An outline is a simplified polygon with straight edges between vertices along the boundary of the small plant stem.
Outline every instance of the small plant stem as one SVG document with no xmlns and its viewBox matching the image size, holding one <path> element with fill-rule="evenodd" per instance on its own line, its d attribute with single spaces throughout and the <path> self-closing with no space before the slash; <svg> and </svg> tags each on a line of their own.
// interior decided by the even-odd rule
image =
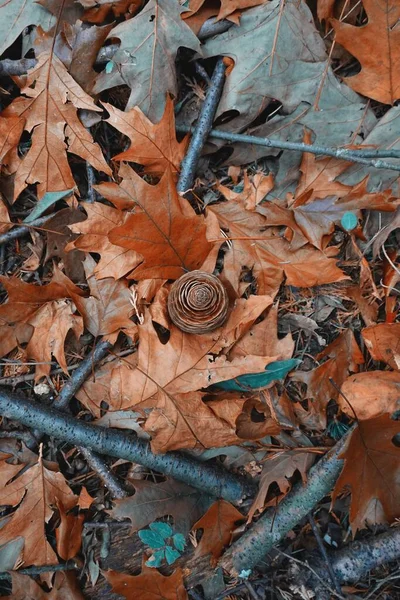
<svg viewBox="0 0 400 600">
<path fill-rule="evenodd" d="M 298 151 L 311 153 L 317 155 L 329 156 L 362 164 L 372 167 L 400 171 L 400 166 L 394 165 L 381 160 L 382 157 L 400 158 L 400 150 L 350 150 L 342 148 L 333 148 L 310 144 L 291 142 L 287 142 L 270 138 L 227 132 L 215 129 L 211 129 L 208 136 L 232 142 L 244 143 L 286 150 Z M 180 133 L 194 132 L 194 127 L 178 126 L 176 130 Z M 378 157 L 378 160 L 368 160 Z"/>
<path fill-rule="evenodd" d="M 269 550 L 283 540 L 287 533 L 303 519 L 324 496 L 330 493 L 339 475 L 343 465 L 343 460 L 339 458 L 354 428 L 353 426 L 345 435 L 315 466 L 310 469 L 306 485 L 300 484 L 294 487 L 293 491 L 284 498 L 275 511 L 271 510 L 266 511 L 256 523 L 252 524 L 248 531 L 227 550 L 220 562 L 221 567 L 237 578 L 244 571 L 252 570 L 265 556 Z"/>
<path fill-rule="evenodd" d="M 253 494 L 256 486 L 253 481 L 246 477 L 236 476 L 223 468 L 200 462 L 193 458 L 177 452 L 170 452 L 162 455 L 154 454 L 151 450 L 149 443 L 125 432 L 101 427 L 78 420 L 69 415 L 65 415 L 52 408 L 47 408 L 20 395 L 9 393 L 0 388 L 0 414 L 10 419 L 16 420 L 28 427 L 40 429 L 42 432 L 72 444 L 89 448 L 96 452 L 131 461 L 170 476 L 189 485 L 193 486 L 210 495 L 224 499 L 235 504 L 240 504 L 243 498 Z"/>
<path fill-rule="evenodd" d="M 211 84 L 208 89 L 196 126 L 190 130 L 193 134 L 185 157 L 182 163 L 180 176 L 177 185 L 178 192 L 182 194 L 190 189 L 193 185 L 198 162 L 203 148 L 211 129 L 222 92 L 225 79 L 225 75 L 226 67 L 221 57 L 217 62 L 211 80 Z"/>
<path fill-rule="evenodd" d="M 317 542 L 321 555 L 328 570 L 329 575 L 334 588 L 336 592 L 340 595 L 342 594 L 341 588 L 335 573 L 332 567 L 331 562 L 331 558 L 329 557 L 320 534 L 318 526 L 311 512 L 310 512 L 308 517 L 312 530 Z"/>
</svg>

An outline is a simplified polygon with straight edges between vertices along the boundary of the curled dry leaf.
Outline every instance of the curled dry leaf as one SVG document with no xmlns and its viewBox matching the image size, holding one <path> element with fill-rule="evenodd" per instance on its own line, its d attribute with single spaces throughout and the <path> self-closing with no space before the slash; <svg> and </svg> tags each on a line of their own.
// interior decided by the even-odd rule
<svg viewBox="0 0 400 600">
<path fill-rule="evenodd" d="M 172 322 L 181 330 L 188 333 L 197 334 L 208 333 L 223 325 L 228 317 L 229 299 L 225 287 L 217 277 L 211 274 L 196 270 L 180 277 L 172 286 L 168 298 L 168 311 Z"/>
<path fill-rule="evenodd" d="M 344 396 L 339 395 L 337 401 L 342 411 L 353 419 L 356 416 L 358 420 L 363 420 L 375 418 L 385 413 L 392 413 L 400 409 L 400 373 L 396 372 L 382 371 L 370 371 L 361 373 L 348 377 L 343 384 L 341 390 Z"/>
<path fill-rule="evenodd" d="M 386 363 L 395 370 L 400 371 L 400 323 L 392 323 L 388 324 L 380 324 L 363 329 L 362 334 L 364 341 L 373 359 L 377 361 L 382 361 Z"/>
</svg>

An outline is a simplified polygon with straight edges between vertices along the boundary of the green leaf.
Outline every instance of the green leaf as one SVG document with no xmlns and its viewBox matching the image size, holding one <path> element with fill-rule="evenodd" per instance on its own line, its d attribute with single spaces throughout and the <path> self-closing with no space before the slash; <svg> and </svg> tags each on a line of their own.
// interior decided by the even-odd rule
<svg viewBox="0 0 400 600">
<path fill-rule="evenodd" d="M 152 556 L 151 556 L 149 560 L 146 561 L 146 566 L 156 568 L 160 567 L 165 557 L 165 551 L 164 549 L 156 551 Z"/>
<path fill-rule="evenodd" d="M 341 222 L 342 227 L 347 231 L 350 231 L 356 228 L 358 224 L 358 219 L 356 215 L 352 212 L 345 212 L 342 217 Z"/>
<path fill-rule="evenodd" d="M 226 390 L 245 391 L 263 388 L 269 385 L 271 382 L 282 379 L 292 370 L 299 365 L 301 361 L 297 359 L 290 359 L 282 361 L 276 361 L 266 366 L 265 371 L 261 373 L 242 375 L 234 379 L 229 380 L 216 384 L 216 387 Z"/>
<path fill-rule="evenodd" d="M 47 209 L 58 201 L 70 195 L 75 189 L 70 189 L 58 192 L 49 192 L 45 193 L 41 200 L 37 204 L 28 216 L 24 221 L 24 223 L 30 223 L 42 215 Z"/>
<path fill-rule="evenodd" d="M 154 522 L 149 525 L 149 526 L 151 530 L 157 533 L 162 536 L 164 540 L 172 536 L 173 532 L 172 528 L 171 527 L 168 523 L 162 522 Z"/>
<path fill-rule="evenodd" d="M 157 533 L 149 529 L 145 529 L 138 532 L 138 534 L 143 543 L 154 549 L 157 548 L 161 548 L 165 545 L 165 541 L 163 537 Z"/>
<path fill-rule="evenodd" d="M 175 548 L 181 552 L 183 552 L 185 547 L 186 543 L 185 537 L 181 534 L 177 533 L 172 537 Z"/>
<path fill-rule="evenodd" d="M 170 546 L 166 546 L 165 551 L 165 557 L 168 564 L 169 565 L 173 564 L 177 559 L 181 556 L 179 552 Z"/>
</svg>

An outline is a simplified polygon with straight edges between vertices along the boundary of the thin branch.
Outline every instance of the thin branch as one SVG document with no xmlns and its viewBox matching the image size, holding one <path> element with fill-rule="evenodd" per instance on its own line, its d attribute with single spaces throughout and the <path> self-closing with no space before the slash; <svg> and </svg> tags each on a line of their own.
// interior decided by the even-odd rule
<svg viewBox="0 0 400 600">
<path fill-rule="evenodd" d="M 120 499 L 127 497 L 129 495 L 126 489 L 122 485 L 118 479 L 110 469 L 102 457 L 91 450 L 79 445 L 78 449 L 84 457 L 89 466 L 93 469 L 103 482 L 104 484 L 110 492 L 113 498 Z"/>
<path fill-rule="evenodd" d="M 0 235 L 0 245 L 3 245 L 20 238 L 26 236 L 33 228 L 40 227 L 46 223 L 55 214 L 51 214 L 39 218 L 33 221 L 28 225 L 20 224 L 12 224 L 18 226 Z"/>
<path fill-rule="evenodd" d="M 309 520 L 312 530 L 317 542 L 320 552 L 325 564 L 329 574 L 332 583 L 334 588 L 339 595 L 341 595 L 341 588 L 338 580 L 332 566 L 331 562 L 331 558 L 328 554 L 320 534 L 318 526 L 311 512 L 309 514 Z"/>
<path fill-rule="evenodd" d="M 140 439 L 135 435 L 109 428 L 105 428 L 84 422 L 51 408 L 46 408 L 23 396 L 6 392 L 0 388 L 0 414 L 10 419 L 18 421 L 25 426 L 40 429 L 42 432 L 74 445 L 85 446 L 99 453 L 131 461 L 174 478 L 213 496 L 223 498 L 235 504 L 240 504 L 243 498 L 254 494 L 256 486 L 252 480 L 243 476 L 236 476 L 223 468 L 200 462 L 189 456 L 176 452 L 171 452 L 161 455 L 152 453 L 149 442 Z"/>
<path fill-rule="evenodd" d="M 400 166 L 380 160 L 384 157 L 400 158 L 400 150 L 351 150 L 343 148 L 333 148 L 310 144 L 282 141 L 269 138 L 228 132 L 215 129 L 211 129 L 208 136 L 232 142 L 244 143 L 286 150 L 298 151 L 311 153 L 317 155 L 329 156 L 342 159 L 380 169 L 388 169 L 396 171 L 400 171 Z M 176 130 L 180 133 L 194 132 L 195 128 L 186 126 L 178 126 Z M 380 157 L 376 160 L 369 160 L 369 159 Z"/>
<path fill-rule="evenodd" d="M 247 532 L 226 551 L 219 564 L 233 576 L 239 577 L 241 573 L 252 569 L 265 557 L 266 553 L 283 540 L 289 531 L 299 523 L 325 495 L 330 493 L 339 475 L 343 465 L 343 460 L 339 458 L 354 428 L 353 426 L 345 435 L 315 466 L 310 469 L 306 485 L 298 484 L 282 501 L 275 510 L 269 510 L 264 513 L 257 522 L 252 524 Z"/>
<path fill-rule="evenodd" d="M 186 155 L 182 163 L 180 176 L 177 185 L 178 192 L 183 193 L 190 189 L 193 185 L 198 162 L 203 148 L 211 129 L 222 92 L 225 79 L 225 75 L 226 67 L 221 57 L 217 62 L 211 80 L 211 84 L 207 91 L 205 99 L 195 128 L 191 129 L 193 133 Z"/>
<path fill-rule="evenodd" d="M 37 566 L 33 566 L 19 569 L 14 571 L 20 574 L 32 576 L 37 576 L 49 572 L 54 572 L 72 570 L 76 570 L 80 568 L 74 560 L 70 560 L 65 563 L 51 565 Z M 12 571 L 4 571 L 0 573 L 0 579 L 10 579 Z"/>
</svg>

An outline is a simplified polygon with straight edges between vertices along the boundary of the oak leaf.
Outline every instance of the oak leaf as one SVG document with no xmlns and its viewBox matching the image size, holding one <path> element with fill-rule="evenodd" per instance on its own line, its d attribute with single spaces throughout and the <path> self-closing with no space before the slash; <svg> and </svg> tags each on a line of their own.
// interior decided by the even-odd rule
<svg viewBox="0 0 400 600">
<path fill-rule="evenodd" d="M 85 12 L 82 20 L 97 24 L 102 24 L 107 18 L 111 12 L 116 18 L 126 13 L 133 14 L 141 6 L 141 2 L 138 0 L 79 0 L 85 9 Z"/>
<path fill-rule="evenodd" d="M 181 13 L 185 10 L 174 0 L 150 0 L 140 13 L 131 19 L 118 25 L 109 33 L 108 38 L 118 38 L 122 43 L 111 61 L 112 69 L 100 74 L 94 89 L 95 93 L 120 85 L 128 85 L 131 91 L 126 110 L 137 105 L 151 121 L 159 121 L 162 117 L 168 92 L 177 97 L 178 92 L 175 61 L 178 48 L 183 46 L 201 53 L 199 40 L 181 18 Z"/>
<path fill-rule="evenodd" d="M 54 23 L 54 17 L 42 6 L 34 0 L 14 0 L 11 2 L 2 2 L 0 6 L 0 56 L 12 44 L 23 31 L 27 27 L 31 25 L 41 26 L 45 30 L 49 30 Z"/>
<path fill-rule="evenodd" d="M 168 515 L 174 518 L 174 529 L 185 535 L 189 532 L 195 522 L 202 516 L 212 503 L 212 499 L 198 490 L 179 482 L 169 480 L 156 484 L 147 480 L 135 480 L 133 483 L 136 490 L 135 495 L 122 499 L 114 500 L 114 506 L 110 513 L 112 517 L 118 520 L 127 518 L 131 521 L 132 531 L 140 530 L 157 519 Z"/>
<path fill-rule="evenodd" d="M 7 152 L 18 145 L 21 136 L 24 129 L 24 119 L 19 117 L 0 117 L 0 164 L 7 153 Z"/>
<path fill-rule="evenodd" d="M 126 165 L 121 165 L 120 175 L 124 178 L 120 186 L 130 196 L 137 207 L 137 212 L 128 216 L 123 225 L 113 228 L 109 234 L 109 239 L 112 243 L 139 253 L 144 257 L 144 262 L 133 271 L 132 277 L 138 280 L 154 278 L 177 279 L 187 271 L 198 269 L 214 247 L 206 238 L 206 221 L 202 215 L 196 215 L 186 200 L 178 197 L 172 172 L 168 169 L 158 184 L 154 186 L 148 184 Z"/>
<path fill-rule="evenodd" d="M 361 71 L 355 75 L 343 79 L 353 90 L 370 98 L 386 104 L 393 104 L 400 96 L 400 80 L 398 72 L 398 66 L 400 59 L 400 30 L 398 23 L 400 16 L 400 7 L 397 0 L 363 0 L 363 6 L 369 21 L 364 25 L 358 27 L 339 21 L 335 19 L 331 21 L 336 34 L 336 41 L 361 62 Z"/>
<path fill-rule="evenodd" d="M 107 580 L 111 585 L 114 592 L 123 596 L 129 600 L 136 600 L 139 598 L 142 600 L 187 600 L 188 596 L 183 583 L 183 573 L 180 568 L 176 569 L 170 576 L 165 577 L 156 569 L 143 566 L 141 574 L 137 576 L 133 576 L 126 574 L 110 570 L 103 573 Z"/>
<path fill-rule="evenodd" d="M 15 571 L 10 572 L 12 583 L 12 596 L 5 597 L 5 600 L 84 600 L 76 575 L 70 571 L 55 573 L 54 580 L 50 592 L 45 592 L 41 586 L 33 579 L 27 575 L 24 575 Z"/>
<path fill-rule="evenodd" d="M 0 495 L 0 504 L 14 507 L 15 511 L 2 529 L 2 543 L 4 544 L 20 536 L 25 539 L 23 554 L 24 565 L 47 565 L 57 562 L 57 558 L 46 537 L 45 526 L 49 521 L 58 502 L 62 502 L 66 510 L 71 508 L 77 503 L 77 498 L 70 489 L 61 473 L 51 471 L 43 465 L 43 460 L 40 456 L 38 462 L 25 471 L 21 471 L 21 465 L 13 465 L 12 468 L 3 460 L 0 476 L 2 481 Z"/>
<path fill-rule="evenodd" d="M 84 514 L 76 515 L 70 512 L 68 513 L 61 502 L 57 503 L 60 516 L 60 524 L 56 531 L 56 542 L 57 554 L 65 561 L 72 559 L 78 554 L 82 544 L 82 540 L 83 522 L 85 518 Z M 81 496 L 82 494 L 82 490 L 78 501 L 81 508 L 84 500 Z"/>
<path fill-rule="evenodd" d="M 221 0 L 221 5 L 218 13 L 216 19 L 218 21 L 226 18 L 236 11 L 240 11 L 263 4 L 267 2 L 267 0 Z M 190 11 L 189 13 L 184 13 L 183 17 L 184 19 L 189 18 L 194 14 L 199 11 L 204 4 L 205 0 L 191 0 L 188 7 Z"/>
<path fill-rule="evenodd" d="M 378 371 L 375 370 L 356 374 L 349 377 L 345 380 L 341 388 L 342 394 L 338 396 L 337 401 L 342 411 L 351 418 L 355 417 L 359 420 L 371 419 L 380 416 L 385 413 L 392 413 L 400 409 L 400 372 Z"/>
<path fill-rule="evenodd" d="M 40 199 L 46 192 L 61 191 L 74 188 L 75 182 L 67 158 L 67 151 L 76 154 L 88 162 L 96 169 L 111 175 L 111 171 L 104 158 L 99 147 L 93 140 L 91 135 L 80 122 L 76 109 L 85 109 L 93 111 L 102 111 L 94 103 L 91 97 L 83 91 L 70 75 L 62 62 L 55 54 L 47 38 L 43 46 L 50 45 L 50 49 L 44 49 L 39 56 L 37 65 L 27 73 L 26 84 L 21 91 L 22 96 L 15 99 L 3 112 L 3 116 L 18 116 L 26 120 L 25 129 L 32 134 L 32 144 L 28 152 L 18 166 L 15 176 L 14 201 L 28 184 L 38 183 L 38 195 Z"/>
<path fill-rule="evenodd" d="M 343 470 L 335 486 L 332 496 L 333 503 L 346 486 L 350 488 L 352 497 L 350 511 L 350 523 L 354 535 L 358 529 L 366 528 L 366 520 L 373 524 L 386 521 L 390 523 L 400 516 L 400 487 L 399 482 L 400 448 L 393 443 L 393 437 L 400 432 L 399 422 L 391 420 L 389 416 L 385 414 L 373 419 L 359 422 L 358 426 L 352 434 L 346 450 L 342 455 L 345 461 Z"/>
<path fill-rule="evenodd" d="M 162 175 L 168 167 L 175 173 L 179 173 L 181 164 L 188 144 L 188 136 L 179 143 L 176 139 L 174 109 L 172 100 L 168 95 L 163 116 L 157 123 L 153 124 L 137 106 L 125 112 L 121 111 L 110 104 L 103 103 L 110 116 L 106 121 L 130 139 L 131 144 L 128 149 L 113 157 L 113 160 L 133 162 L 143 165 L 145 172 L 154 175 Z"/>
<path fill-rule="evenodd" d="M 233 506 L 229 503 L 223 500 L 218 500 L 210 507 L 205 515 L 193 525 L 193 530 L 203 529 L 202 537 L 195 550 L 195 557 L 200 557 L 207 554 L 211 554 L 211 565 L 215 566 L 218 558 L 220 557 L 225 546 L 229 545 L 233 531 L 237 522 L 244 520 L 243 515 Z"/>
<path fill-rule="evenodd" d="M 362 336 L 367 347 L 373 359 L 377 361 L 382 361 L 386 363 L 393 369 L 400 371 L 400 323 L 392 323 L 390 324 L 380 324 L 369 327 L 362 330 Z"/>
</svg>

